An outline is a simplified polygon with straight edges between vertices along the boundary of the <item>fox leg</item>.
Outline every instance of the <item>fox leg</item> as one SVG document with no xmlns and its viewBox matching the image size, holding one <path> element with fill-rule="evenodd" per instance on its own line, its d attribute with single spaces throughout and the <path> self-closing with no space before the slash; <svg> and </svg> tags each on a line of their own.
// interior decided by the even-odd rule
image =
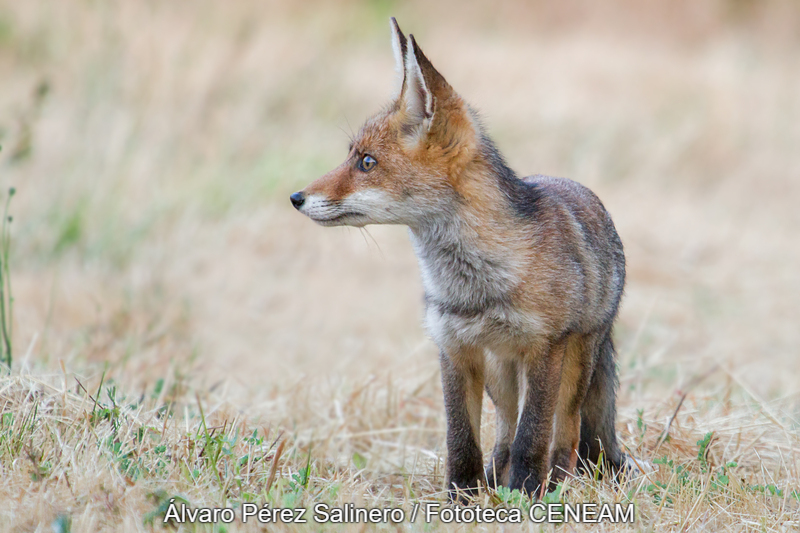
<svg viewBox="0 0 800 533">
<path fill-rule="evenodd" d="M 447 444 L 448 456 L 446 472 L 446 486 L 451 500 L 465 502 L 467 496 L 475 494 L 480 483 L 484 482 L 484 476 L 480 443 L 480 430 L 484 377 L 483 351 L 472 348 L 465 348 L 449 354 L 441 350 L 440 359 L 444 399 L 447 421 Z"/>
<path fill-rule="evenodd" d="M 520 418 L 516 436 L 511 451 L 510 490 L 518 489 L 533 497 L 540 496 L 545 490 L 544 482 L 549 470 L 549 452 L 555 409 L 559 391 L 560 378 L 566 343 L 563 338 L 542 353 L 527 353 L 523 363 L 526 387 L 524 406 Z"/>
<path fill-rule="evenodd" d="M 593 369 L 594 342 L 591 338 L 575 335 L 568 338 L 561 377 L 557 407 L 552 463 L 553 478 L 550 484 L 550 490 L 554 490 L 558 483 L 569 475 L 574 475 L 577 463 L 581 429 L 581 410 L 589 385 Z"/>
<path fill-rule="evenodd" d="M 489 486 L 496 489 L 498 485 L 507 485 L 512 443 L 516 432 L 519 400 L 518 371 L 516 362 L 511 360 L 498 358 L 494 355 L 486 375 L 486 390 L 495 406 L 496 412 L 496 436 L 494 449 L 490 462 L 486 468 L 486 479 Z"/>
</svg>

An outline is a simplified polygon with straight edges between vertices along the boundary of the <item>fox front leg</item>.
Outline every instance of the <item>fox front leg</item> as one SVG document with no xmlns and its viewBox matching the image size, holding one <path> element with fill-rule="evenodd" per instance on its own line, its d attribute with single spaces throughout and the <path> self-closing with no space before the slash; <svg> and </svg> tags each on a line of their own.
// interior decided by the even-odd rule
<svg viewBox="0 0 800 533">
<path fill-rule="evenodd" d="M 545 482 L 549 469 L 549 451 L 555 410 L 558 396 L 562 366 L 566 343 L 560 340 L 543 353 L 526 353 L 523 360 L 525 386 L 525 400 L 511 452 L 511 463 L 509 489 L 517 489 L 527 494 L 532 498 L 543 496 L 546 487 Z"/>
<path fill-rule="evenodd" d="M 446 438 L 448 454 L 446 472 L 446 486 L 451 500 L 466 503 L 467 497 L 475 495 L 480 484 L 484 483 L 484 475 L 480 442 L 480 427 L 484 379 L 483 354 L 479 350 L 466 348 L 446 353 L 443 349 L 440 353 L 443 392 L 447 421 L 447 434 Z"/>
<path fill-rule="evenodd" d="M 487 485 L 495 489 L 499 486 L 507 486 L 510 463 L 511 447 L 516 433 L 518 414 L 519 393 L 518 380 L 518 371 L 516 361 L 497 357 L 490 352 L 487 356 L 486 365 L 486 390 L 495 406 L 496 414 L 496 432 L 495 447 L 488 465 L 485 468 Z"/>
</svg>

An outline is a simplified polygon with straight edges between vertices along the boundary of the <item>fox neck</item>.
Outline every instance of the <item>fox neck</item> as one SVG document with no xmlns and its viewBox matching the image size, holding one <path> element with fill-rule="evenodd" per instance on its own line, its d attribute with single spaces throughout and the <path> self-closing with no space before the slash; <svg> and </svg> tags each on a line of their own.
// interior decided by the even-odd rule
<svg viewBox="0 0 800 533">
<path fill-rule="evenodd" d="M 424 220 L 410 227 L 411 238 L 420 266 L 428 306 L 437 307 L 439 312 L 464 316 L 475 316 L 492 308 L 506 306 L 520 278 L 517 260 L 509 247 L 509 242 L 514 240 L 512 221 L 508 220 L 508 210 L 504 203 L 502 192 L 496 183 L 499 178 L 489 163 L 468 167 L 457 180 L 454 197 L 436 218 Z"/>
</svg>

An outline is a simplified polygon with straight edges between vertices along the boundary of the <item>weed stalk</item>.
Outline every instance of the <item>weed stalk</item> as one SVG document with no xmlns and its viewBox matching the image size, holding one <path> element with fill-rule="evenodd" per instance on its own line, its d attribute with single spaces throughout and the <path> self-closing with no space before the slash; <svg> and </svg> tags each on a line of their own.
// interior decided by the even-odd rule
<svg viewBox="0 0 800 533">
<path fill-rule="evenodd" d="M 7 367 L 10 373 L 13 361 L 12 348 L 12 333 L 13 299 L 11 291 L 11 285 L 9 264 L 10 250 L 10 224 L 13 219 L 8 213 L 11 199 L 17 191 L 12 186 L 8 192 L 3 214 L 2 225 L 0 229 L 0 341 L 2 347 L 2 361 Z"/>
</svg>

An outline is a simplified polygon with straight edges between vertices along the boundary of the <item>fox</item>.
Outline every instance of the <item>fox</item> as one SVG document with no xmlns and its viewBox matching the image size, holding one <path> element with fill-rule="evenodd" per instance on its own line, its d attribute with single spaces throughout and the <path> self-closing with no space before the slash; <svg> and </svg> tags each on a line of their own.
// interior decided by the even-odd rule
<svg viewBox="0 0 800 533">
<path fill-rule="evenodd" d="M 390 21 L 398 82 L 391 102 L 367 121 L 353 139 L 344 163 L 289 197 L 294 208 L 321 226 L 364 226 L 370 224 L 407 225 L 423 280 L 426 328 L 438 347 L 446 421 L 446 489 L 452 502 L 468 502 L 482 487 L 518 489 L 532 499 L 540 498 L 561 481 L 595 465 L 599 472 L 620 472 L 625 463 L 615 431 L 618 378 L 612 333 L 625 283 L 625 259 L 622 243 L 608 212 L 594 192 L 572 180 L 541 175 L 518 178 L 490 138 L 477 112 L 460 97 L 425 55 L 412 34 L 405 36 L 393 16 Z M 496 438 L 488 465 L 483 465 L 480 432 L 484 389 L 496 408 Z"/>
</svg>

